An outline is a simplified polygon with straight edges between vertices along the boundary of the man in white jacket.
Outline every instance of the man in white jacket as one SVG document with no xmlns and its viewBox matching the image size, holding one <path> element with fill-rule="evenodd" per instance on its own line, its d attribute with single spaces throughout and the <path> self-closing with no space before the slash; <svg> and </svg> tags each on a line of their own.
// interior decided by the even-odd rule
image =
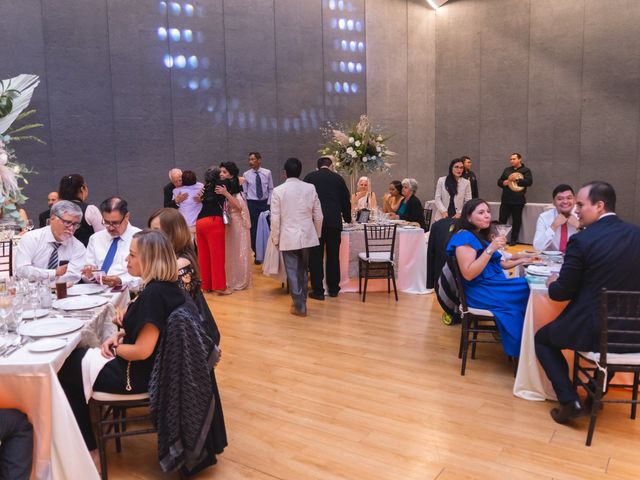
<svg viewBox="0 0 640 480">
<path fill-rule="evenodd" d="M 579 221 L 574 211 L 575 207 L 575 199 L 574 192 L 571 186 L 564 184 L 560 184 L 553 191 L 553 200 L 554 208 L 546 211 L 540 214 L 537 223 L 533 244 L 534 248 L 541 251 L 548 250 L 553 250 L 565 252 L 567 244 L 569 238 L 578 231 Z"/>
<path fill-rule="evenodd" d="M 322 230 L 323 216 L 319 199 L 314 186 L 299 179 L 303 167 L 299 159 L 290 158 L 285 162 L 284 169 L 287 180 L 273 190 L 271 202 L 271 239 L 283 254 L 283 258 L 293 304 L 290 311 L 295 316 L 307 316 L 306 300 L 308 287 L 308 276 L 309 249 L 318 245 Z"/>
</svg>

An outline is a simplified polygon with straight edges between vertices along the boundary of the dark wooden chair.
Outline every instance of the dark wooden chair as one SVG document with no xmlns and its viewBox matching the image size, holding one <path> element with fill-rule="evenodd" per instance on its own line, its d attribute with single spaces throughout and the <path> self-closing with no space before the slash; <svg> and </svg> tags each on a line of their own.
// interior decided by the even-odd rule
<svg viewBox="0 0 640 480">
<path fill-rule="evenodd" d="M 432 218 L 433 210 L 429 208 L 424 208 L 423 211 L 424 218 L 425 224 L 425 232 L 427 232 L 430 230 L 430 226 Z"/>
<path fill-rule="evenodd" d="M 386 278 L 388 287 L 389 294 L 392 282 L 396 302 L 398 299 L 395 277 L 394 255 L 397 225 L 372 225 L 364 224 L 365 245 L 365 252 L 359 252 L 359 293 L 362 293 L 362 301 L 365 302 L 368 282 L 369 278 Z M 362 289 L 362 280 L 364 277 L 364 292 Z"/>
<path fill-rule="evenodd" d="M 462 276 L 460 272 L 457 260 L 455 256 L 450 256 L 449 258 L 457 288 L 460 303 L 459 307 L 461 320 L 461 333 L 458 356 L 461 360 L 461 375 L 465 376 L 467 358 L 469 346 L 471 343 L 471 358 L 475 359 L 477 343 L 501 343 L 495 317 L 489 310 L 479 309 L 468 306 L 462 280 Z M 482 338 L 478 337 L 483 334 Z"/>
<path fill-rule="evenodd" d="M 6 272 L 10 278 L 13 274 L 13 241 L 14 240 L 10 239 L 0 241 L 0 273 Z"/>
<path fill-rule="evenodd" d="M 574 386 L 584 388 L 588 395 L 591 405 L 590 421 L 586 441 L 587 446 L 591 446 L 598 412 L 602 403 L 624 403 L 631 404 L 630 418 L 635 420 L 637 406 L 640 369 L 640 292 L 608 291 L 603 289 L 601 295 L 601 331 L 599 352 L 575 352 L 573 378 Z M 624 386 L 610 383 L 610 379 L 618 372 L 633 372 L 633 384 L 631 388 L 631 399 L 607 400 L 602 397 L 609 386 Z M 635 352 L 637 353 L 611 353 L 613 351 Z"/>
</svg>

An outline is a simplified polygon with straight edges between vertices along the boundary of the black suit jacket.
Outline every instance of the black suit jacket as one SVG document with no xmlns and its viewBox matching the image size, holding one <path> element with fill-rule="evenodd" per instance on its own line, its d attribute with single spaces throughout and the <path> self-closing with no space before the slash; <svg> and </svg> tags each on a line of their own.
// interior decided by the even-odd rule
<svg viewBox="0 0 640 480">
<path fill-rule="evenodd" d="M 173 189 L 176 187 L 171 182 L 166 185 L 165 185 L 163 189 L 164 195 L 164 205 L 163 203 L 164 208 L 178 208 L 178 206 L 172 197 L 173 197 Z"/>
<path fill-rule="evenodd" d="M 601 317 L 600 308 L 600 293 L 602 288 L 609 290 L 640 291 L 640 276 L 637 271 L 640 264 L 640 227 L 622 221 L 616 216 L 606 216 L 584 230 L 570 237 L 563 266 L 558 279 L 549 286 L 549 296 L 554 300 L 561 301 L 570 300 L 569 304 L 556 320 L 549 325 L 551 338 L 557 345 L 578 350 L 599 351 L 599 342 Z"/>
<path fill-rule="evenodd" d="M 526 195 L 527 187 L 531 186 L 533 182 L 532 171 L 523 164 L 518 169 L 511 166 L 505 168 L 497 183 L 502 190 L 501 203 L 510 204 L 522 205 L 526 204 Z M 509 175 L 516 172 L 521 173 L 524 178 L 517 181 L 518 185 L 525 188 L 519 192 L 514 192 L 507 186 L 503 186 L 503 181 L 508 179 Z"/>
<path fill-rule="evenodd" d="M 50 217 L 50 209 L 49 209 L 45 211 L 44 211 L 39 214 L 39 228 L 43 228 L 47 225 L 47 221 Z"/>
<path fill-rule="evenodd" d="M 304 181 L 314 185 L 320 201 L 323 215 L 323 227 L 342 229 L 342 219 L 347 223 L 351 223 L 351 204 L 349 191 L 343 178 L 338 174 L 326 168 L 322 168 L 306 175 Z"/>
</svg>

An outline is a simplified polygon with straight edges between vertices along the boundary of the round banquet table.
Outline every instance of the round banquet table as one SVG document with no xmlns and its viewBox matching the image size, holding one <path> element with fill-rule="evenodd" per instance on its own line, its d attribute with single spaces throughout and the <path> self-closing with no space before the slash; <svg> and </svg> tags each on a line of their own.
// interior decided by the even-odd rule
<svg viewBox="0 0 640 480">
<path fill-rule="evenodd" d="M 425 233 L 421 228 L 408 228 L 398 227 L 396 231 L 396 240 L 394 257 L 397 289 L 401 292 L 415 294 L 427 294 L 426 283 L 427 248 Z M 341 292 L 358 292 L 358 254 L 365 251 L 364 229 L 356 229 L 354 230 L 343 230 L 340 247 L 340 284 Z M 368 282 L 367 291 L 387 291 L 387 281 L 383 279 L 373 279 Z"/>
</svg>

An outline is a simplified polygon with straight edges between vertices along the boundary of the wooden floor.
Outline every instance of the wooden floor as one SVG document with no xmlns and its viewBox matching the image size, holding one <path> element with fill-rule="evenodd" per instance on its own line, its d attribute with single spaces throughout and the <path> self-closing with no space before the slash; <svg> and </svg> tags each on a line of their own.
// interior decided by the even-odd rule
<svg viewBox="0 0 640 480">
<path fill-rule="evenodd" d="M 253 288 L 224 297 L 207 297 L 222 332 L 223 357 L 216 372 L 223 401 L 229 444 L 217 464 L 194 478 L 237 479 L 439 479 L 483 478 L 498 479 L 640 479 L 640 421 L 630 421 L 628 407 L 607 405 L 599 417 L 592 448 L 584 446 L 587 419 L 571 427 L 555 424 L 547 413 L 554 403 L 525 401 L 512 396 L 513 370 L 497 345 L 479 345 L 479 358 L 469 362 L 465 378 L 460 376 L 457 355 L 460 328 L 443 326 L 435 296 L 401 294 L 398 304 L 387 293 L 372 293 L 364 305 L 354 293 L 320 301 L 308 300 L 309 316 L 301 319 L 288 314 L 290 300 L 276 281 L 263 277 L 256 266 Z M 156 458 L 155 435 L 125 439 L 121 455 L 109 446 L 109 473 L 111 479 L 179 478 L 160 472 Z"/>
</svg>

